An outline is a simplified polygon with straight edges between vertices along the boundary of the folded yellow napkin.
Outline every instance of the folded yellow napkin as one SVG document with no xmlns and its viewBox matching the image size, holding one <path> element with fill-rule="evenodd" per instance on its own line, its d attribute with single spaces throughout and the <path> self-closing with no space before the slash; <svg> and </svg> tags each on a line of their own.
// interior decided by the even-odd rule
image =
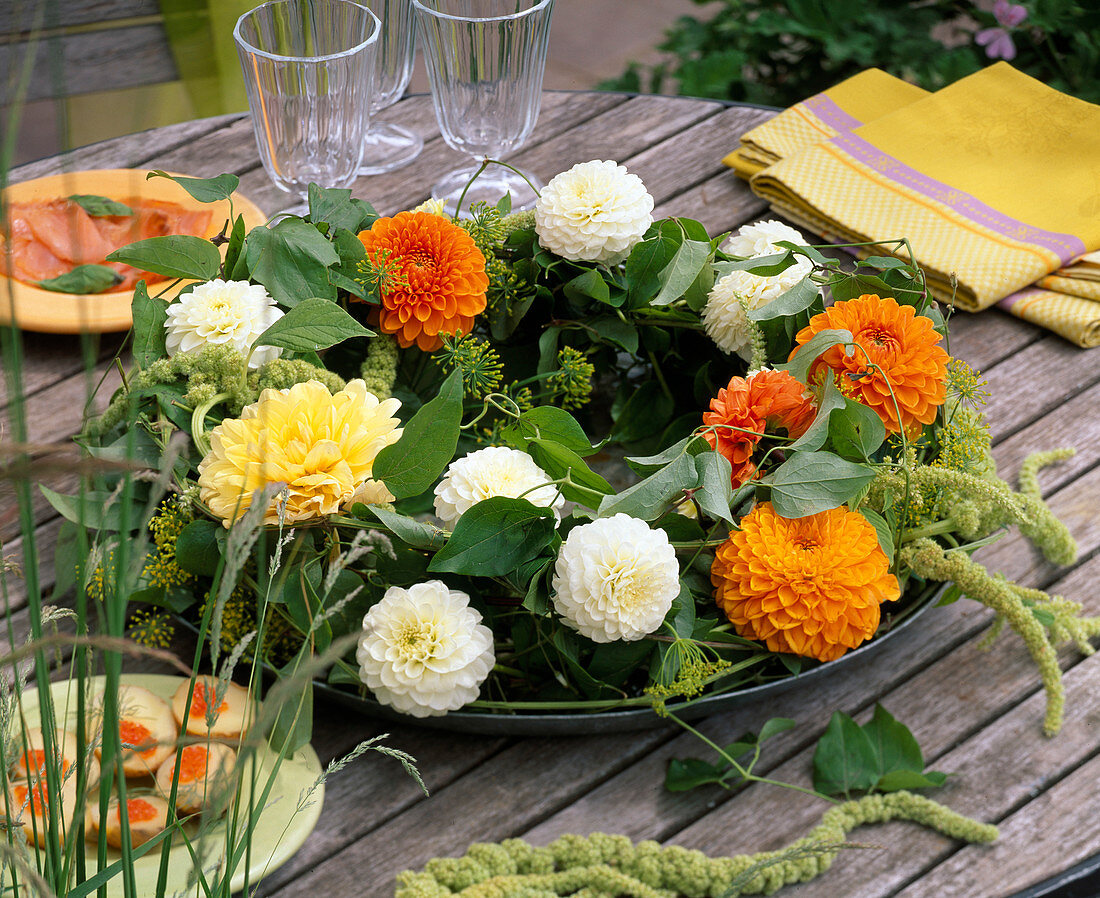
<svg viewBox="0 0 1100 898">
<path fill-rule="evenodd" d="M 1100 259 L 1072 261 L 1100 248 L 1100 107 L 1060 93 L 1000 62 L 943 89 L 847 131 L 803 147 L 757 174 L 751 184 L 778 212 L 830 240 L 851 243 L 908 236 L 918 259 L 928 272 L 933 293 L 973 312 L 998 302 L 1014 314 L 1048 327 L 1082 346 L 1100 345 L 1100 305 L 1089 282 L 1100 278 Z M 1017 294 L 1049 275 L 1053 279 Z"/>
<path fill-rule="evenodd" d="M 744 179 L 814 143 L 834 137 L 926 96 L 928 92 L 876 68 L 870 68 L 781 112 L 773 118 L 743 134 L 738 148 L 721 160 Z"/>
</svg>

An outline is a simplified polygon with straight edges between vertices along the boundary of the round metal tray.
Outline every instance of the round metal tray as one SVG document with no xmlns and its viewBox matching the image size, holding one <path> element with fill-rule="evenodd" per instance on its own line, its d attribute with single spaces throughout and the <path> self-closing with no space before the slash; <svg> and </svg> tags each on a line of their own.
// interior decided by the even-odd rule
<svg viewBox="0 0 1100 898">
<path fill-rule="evenodd" d="M 362 697 L 322 682 L 315 682 L 316 694 L 360 713 L 405 724 L 454 732 L 499 736 L 587 735 L 644 730 L 673 724 L 655 714 L 649 707 L 618 710 L 567 713 L 454 711 L 442 716 L 418 718 L 400 713 L 369 698 Z M 799 673 L 763 684 L 705 696 L 688 702 L 668 703 L 668 708 L 681 718 L 690 720 L 733 709 L 739 705 L 794 688 L 811 686 L 837 671 L 862 664 L 910 626 L 912 622 L 938 602 L 948 587 L 944 585 L 926 587 L 924 595 L 899 611 L 895 621 L 886 632 L 881 632 L 868 642 L 834 661 L 818 664 Z"/>
</svg>

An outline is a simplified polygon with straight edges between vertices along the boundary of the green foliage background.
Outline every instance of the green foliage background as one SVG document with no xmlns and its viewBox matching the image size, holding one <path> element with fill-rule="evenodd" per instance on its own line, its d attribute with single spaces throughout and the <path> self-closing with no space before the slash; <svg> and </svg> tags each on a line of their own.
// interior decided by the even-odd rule
<svg viewBox="0 0 1100 898">
<path fill-rule="evenodd" d="M 894 0 L 724 0 L 712 16 L 713 0 L 693 0 L 708 9 L 697 17 L 683 16 L 667 31 L 659 49 L 671 55 L 670 61 L 650 67 L 633 64 L 618 78 L 600 84 L 603 89 L 671 93 L 787 107 L 869 67 L 877 67 L 933 91 L 993 62 L 973 39 L 978 30 L 999 26 L 991 11 L 992 0 L 975 4 L 966 0 L 922 0 L 905 3 Z M 1100 102 L 1100 5 L 1091 0 L 1022 0 L 1028 17 L 1009 33 L 1018 52 L 1011 64 L 1054 88 L 1092 102 Z"/>
</svg>

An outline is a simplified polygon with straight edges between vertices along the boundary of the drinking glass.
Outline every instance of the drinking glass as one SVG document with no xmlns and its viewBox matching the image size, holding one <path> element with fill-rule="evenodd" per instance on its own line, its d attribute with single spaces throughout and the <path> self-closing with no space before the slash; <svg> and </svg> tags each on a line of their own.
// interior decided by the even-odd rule
<svg viewBox="0 0 1100 898">
<path fill-rule="evenodd" d="M 243 69 L 255 135 L 264 167 L 277 187 L 303 200 L 312 181 L 325 187 L 348 187 L 356 178 L 369 125 L 369 100 L 373 89 L 375 54 L 380 32 L 379 19 L 367 8 L 350 0 L 272 0 L 241 16 L 233 32 Z"/>
<path fill-rule="evenodd" d="M 499 159 L 524 144 L 538 119 L 553 0 L 412 0 L 430 84 L 435 114 L 444 140 L 449 146 L 478 160 L 441 178 L 432 188 L 432 196 L 444 200 L 452 213 L 457 201 L 485 158 Z M 542 184 L 529 174 L 518 174 L 500 165 L 490 165 L 471 185 L 463 201 L 465 205 L 480 201 L 494 204 L 506 194 L 511 194 L 512 209 L 532 207 Z"/>
<path fill-rule="evenodd" d="M 376 54 L 375 83 L 370 102 L 371 121 L 364 147 L 362 164 L 359 169 L 359 175 L 378 174 L 396 169 L 413 161 L 422 149 L 423 139 L 410 129 L 391 123 L 377 121 L 376 113 L 394 104 L 404 93 L 413 72 L 415 33 L 411 0 L 362 0 L 381 19 L 382 29 Z"/>
</svg>

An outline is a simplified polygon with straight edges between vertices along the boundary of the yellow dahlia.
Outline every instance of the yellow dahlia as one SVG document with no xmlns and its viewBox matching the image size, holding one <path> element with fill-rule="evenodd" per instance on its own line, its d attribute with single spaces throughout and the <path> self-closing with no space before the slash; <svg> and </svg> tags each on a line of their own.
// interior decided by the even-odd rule
<svg viewBox="0 0 1100 898">
<path fill-rule="evenodd" d="M 286 484 L 286 493 L 272 501 L 263 518 L 267 524 L 279 523 L 279 504 L 285 502 L 284 522 L 293 523 L 335 513 L 371 478 L 373 461 L 382 448 L 396 442 L 402 432 L 395 414 L 401 403 L 393 398 L 381 402 L 366 389 L 362 380 L 354 380 L 334 395 L 318 381 L 303 382 L 285 390 L 266 389 L 255 403 L 245 408 L 240 419 L 226 419 L 210 433 L 211 450 L 199 465 L 200 498 L 228 526 L 247 511 L 255 491 L 274 483 Z"/>
<path fill-rule="evenodd" d="M 941 339 L 929 318 L 917 315 L 912 306 L 898 304 L 895 298 L 866 294 L 854 299 L 838 303 L 816 316 L 795 337 L 800 347 L 820 331 L 830 329 L 848 329 L 860 348 L 853 350 L 838 345 L 826 351 L 814 366 L 826 365 L 836 372 L 839 389 L 879 413 L 889 433 L 904 431 L 911 436 L 919 432 L 922 426 L 934 422 L 938 408 L 945 402 L 948 354 L 938 343 Z M 891 396 L 891 387 L 898 407 Z"/>
<path fill-rule="evenodd" d="M 758 504 L 741 520 L 741 525 L 718 550 L 710 572 L 716 599 L 740 636 L 764 642 L 769 650 L 806 656 L 823 661 L 835 660 L 871 637 L 879 625 L 881 603 L 898 599 L 901 590 L 878 543 L 875 529 L 863 515 L 841 507 L 799 519 L 782 519 L 768 502 Z"/>
<path fill-rule="evenodd" d="M 378 218 L 370 229 L 358 235 L 371 262 L 395 272 L 382 287 L 379 327 L 385 333 L 395 335 L 403 349 L 416 344 L 422 351 L 433 351 L 443 346 L 440 334 L 470 333 L 476 316 L 486 309 L 488 282 L 484 256 L 466 231 L 445 217 L 425 212 L 403 212 L 391 218 Z"/>
</svg>

